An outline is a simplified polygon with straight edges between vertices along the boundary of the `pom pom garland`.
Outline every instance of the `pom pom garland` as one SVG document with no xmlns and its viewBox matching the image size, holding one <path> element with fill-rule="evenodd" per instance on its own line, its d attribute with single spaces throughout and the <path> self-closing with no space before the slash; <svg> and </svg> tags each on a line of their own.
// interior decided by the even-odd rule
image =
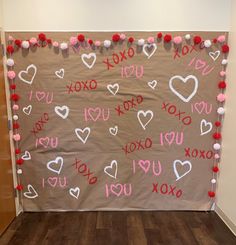
<svg viewBox="0 0 236 245">
<path fill-rule="evenodd" d="M 221 43 L 225 42 L 226 39 L 224 35 L 220 35 L 217 39 L 218 42 Z"/>
<path fill-rule="evenodd" d="M 215 173 L 219 172 L 219 168 L 216 166 L 212 168 L 212 171 Z"/>
<path fill-rule="evenodd" d="M 90 45 L 93 45 L 93 40 L 91 39 L 89 39 L 88 42 Z"/>
<path fill-rule="evenodd" d="M 83 34 L 79 34 L 77 37 L 78 41 L 80 42 L 84 42 L 85 40 L 85 36 Z"/>
<path fill-rule="evenodd" d="M 118 34 L 114 34 L 112 37 L 112 41 L 115 42 L 119 42 L 120 38 L 120 35 Z"/>
<path fill-rule="evenodd" d="M 12 109 L 16 111 L 19 110 L 19 105 L 15 104 L 14 104 L 12 108 Z"/>
<path fill-rule="evenodd" d="M 227 59 L 223 59 L 221 63 L 223 65 L 227 65 L 228 61 Z"/>
<path fill-rule="evenodd" d="M 55 41 L 52 43 L 52 44 L 54 48 L 58 48 L 59 47 L 59 43 Z"/>
<path fill-rule="evenodd" d="M 195 36 L 193 40 L 195 45 L 200 44 L 202 40 L 200 36 Z"/>
<path fill-rule="evenodd" d="M 14 101 L 18 101 L 20 98 L 18 94 L 12 94 L 11 96 L 11 100 Z"/>
<path fill-rule="evenodd" d="M 35 45 L 39 42 L 38 41 L 35 37 L 32 37 L 29 42 L 31 43 L 29 44 Z"/>
<path fill-rule="evenodd" d="M 147 42 L 151 44 L 155 42 L 155 41 L 154 37 L 148 37 Z"/>
<path fill-rule="evenodd" d="M 18 39 L 17 38 L 14 42 L 16 46 L 18 46 L 20 49 L 22 41 Z"/>
<path fill-rule="evenodd" d="M 60 44 L 60 46 L 61 50 L 65 50 L 68 49 L 68 44 L 64 42 Z"/>
<path fill-rule="evenodd" d="M 220 76 L 223 77 L 227 74 L 226 73 L 225 71 L 220 71 Z"/>
<path fill-rule="evenodd" d="M 133 37 L 129 37 L 128 41 L 129 43 L 133 43 L 134 42 L 134 38 Z"/>
<path fill-rule="evenodd" d="M 191 35 L 190 34 L 186 34 L 185 37 L 186 40 L 190 40 L 191 39 Z"/>
<path fill-rule="evenodd" d="M 74 46 L 78 43 L 78 39 L 75 37 L 70 37 L 70 45 L 72 46 Z"/>
<path fill-rule="evenodd" d="M 23 47 L 21 48 L 27 49 L 31 46 L 30 45 L 29 41 L 23 41 L 21 45 Z"/>
<path fill-rule="evenodd" d="M 172 36 L 170 34 L 166 34 L 164 37 L 164 42 L 168 43 L 172 40 Z"/>
<path fill-rule="evenodd" d="M 217 183 L 216 182 L 216 179 L 212 179 L 211 182 L 213 184 Z"/>
<path fill-rule="evenodd" d="M 22 172 L 22 169 L 18 169 L 17 172 L 17 174 L 20 174 L 18 175 L 22 174 L 23 170 Z"/>
<path fill-rule="evenodd" d="M 221 126 L 221 122 L 220 121 L 216 121 L 215 124 L 216 127 L 220 127 Z"/>
<path fill-rule="evenodd" d="M 224 115 L 225 111 L 226 110 L 222 107 L 220 107 L 217 109 L 217 113 L 220 115 Z"/>
<path fill-rule="evenodd" d="M 143 46 L 145 42 L 145 40 L 143 39 L 139 39 L 138 42 L 138 46 Z"/>
<path fill-rule="evenodd" d="M 220 150 L 221 149 L 221 145 L 219 143 L 215 143 L 213 146 L 213 149 L 216 150 Z"/>
<path fill-rule="evenodd" d="M 214 133 L 213 136 L 213 138 L 217 140 L 221 139 L 221 134 L 219 133 Z"/>
<path fill-rule="evenodd" d="M 19 129 L 19 124 L 15 122 L 13 124 L 13 129 Z"/>
<path fill-rule="evenodd" d="M 215 159 L 219 159 L 220 157 L 220 156 L 217 152 L 214 156 Z"/>
<path fill-rule="evenodd" d="M 211 41 L 209 40 L 205 40 L 204 42 L 204 46 L 207 48 L 211 47 Z"/>
<path fill-rule="evenodd" d="M 122 41 L 126 39 L 126 35 L 124 34 L 120 34 L 120 38 Z"/>
<path fill-rule="evenodd" d="M 19 185 L 16 186 L 16 188 L 18 191 L 22 191 L 23 190 L 23 186 L 19 184 Z"/>
<path fill-rule="evenodd" d="M 226 43 L 225 45 L 222 45 L 221 49 L 222 47 L 222 53 L 228 53 L 229 51 L 229 47 Z"/>
<path fill-rule="evenodd" d="M 217 101 L 222 102 L 224 102 L 226 98 L 226 95 L 222 93 L 221 93 L 217 95 Z"/>
<path fill-rule="evenodd" d="M 218 83 L 218 87 L 221 89 L 225 89 L 226 87 L 227 86 L 225 81 L 221 81 Z"/>
<path fill-rule="evenodd" d="M 18 165 L 22 165 L 24 162 L 25 161 L 21 158 L 19 159 L 17 159 L 16 164 Z"/>
<path fill-rule="evenodd" d="M 177 36 L 173 38 L 173 42 L 177 45 L 181 44 L 182 42 L 182 37 L 181 36 Z"/>
<path fill-rule="evenodd" d="M 157 38 L 160 39 L 162 38 L 162 33 L 160 31 L 157 35 Z"/>
<path fill-rule="evenodd" d="M 95 46 L 97 47 L 101 46 L 101 42 L 97 40 L 96 42 L 95 40 Z"/>
<path fill-rule="evenodd" d="M 14 71 L 8 71 L 7 73 L 7 77 L 12 80 L 13 79 L 17 76 L 16 75 Z"/>
<path fill-rule="evenodd" d="M 44 33 L 40 33 L 38 36 L 38 39 L 42 42 L 46 41 L 46 35 Z"/>
<path fill-rule="evenodd" d="M 21 138 L 20 134 L 15 134 L 14 133 L 13 138 L 17 143 L 18 140 L 19 142 Z"/>
<path fill-rule="evenodd" d="M 11 67 L 14 66 L 14 60 L 12 58 L 8 58 L 6 62 L 7 66 Z"/>
<path fill-rule="evenodd" d="M 15 90 L 16 88 L 16 84 L 11 84 L 10 87 L 10 89 Z"/>
<path fill-rule="evenodd" d="M 7 49 L 7 53 L 12 54 L 14 51 L 14 47 L 12 45 L 8 45 L 6 51 Z"/>
<path fill-rule="evenodd" d="M 104 47 L 109 48 L 111 45 L 111 41 L 109 40 L 105 40 L 103 44 L 104 44 Z"/>
<path fill-rule="evenodd" d="M 15 120 L 15 121 L 19 119 L 18 115 L 13 115 L 13 120 Z"/>
<path fill-rule="evenodd" d="M 15 149 L 15 154 L 20 154 L 21 153 L 20 149 L 16 148 L 18 149 Z"/>
<path fill-rule="evenodd" d="M 215 196 L 215 192 L 211 191 L 210 192 L 209 190 L 208 195 L 210 198 L 214 198 Z"/>
</svg>

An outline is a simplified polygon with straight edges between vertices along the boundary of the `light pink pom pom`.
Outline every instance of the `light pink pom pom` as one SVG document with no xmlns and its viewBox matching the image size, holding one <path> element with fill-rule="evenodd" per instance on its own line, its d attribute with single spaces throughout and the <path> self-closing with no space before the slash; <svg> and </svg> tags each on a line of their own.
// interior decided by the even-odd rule
<svg viewBox="0 0 236 245">
<path fill-rule="evenodd" d="M 225 38 L 226 39 L 224 35 L 222 35 L 218 37 L 217 40 L 217 41 L 221 43 L 225 42 Z"/>
<path fill-rule="evenodd" d="M 221 71 L 220 74 L 221 77 L 223 77 L 227 74 L 226 73 L 225 71 Z"/>
<path fill-rule="evenodd" d="M 7 75 L 9 79 L 14 79 L 16 75 L 14 71 L 9 71 L 8 70 Z"/>
<path fill-rule="evenodd" d="M 147 43 L 154 43 L 155 41 L 154 37 L 148 37 L 147 41 L 149 42 Z"/>
<path fill-rule="evenodd" d="M 96 42 L 95 40 L 95 46 L 97 47 L 101 46 L 101 42 L 97 40 Z"/>
<path fill-rule="evenodd" d="M 216 153 L 214 156 L 215 159 L 219 159 L 220 157 L 220 155 Z"/>
<path fill-rule="evenodd" d="M 59 43 L 55 41 L 53 43 L 53 47 L 57 48 L 58 46 L 59 48 Z"/>
<path fill-rule="evenodd" d="M 78 43 L 78 39 L 75 37 L 70 37 L 70 43 L 73 47 L 74 46 Z"/>
<path fill-rule="evenodd" d="M 30 43 L 34 45 L 37 44 L 38 41 L 37 40 L 35 37 L 33 37 L 30 39 Z"/>
<path fill-rule="evenodd" d="M 125 40 L 126 39 L 126 35 L 122 33 L 121 35 L 120 33 L 120 38 L 121 40 Z"/>
<path fill-rule="evenodd" d="M 15 134 L 14 136 L 13 134 L 13 139 L 16 141 L 20 141 L 21 137 L 20 134 Z"/>
<path fill-rule="evenodd" d="M 12 109 L 16 111 L 19 110 L 19 105 L 15 104 L 16 105 L 13 105 Z"/>
<path fill-rule="evenodd" d="M 183 43 L 182 42 L 182 37 L 181 36 L 177 36 L 173 38 L 173 42 L 178 45 L 179 44 Z"/>
<path fill-rule="evenodd" d="M 226 95 L 222 93 L 221 93 L 217 95 L 217 100 L 220 102 L 224 102 L 226 98 Z"/>
</svg>

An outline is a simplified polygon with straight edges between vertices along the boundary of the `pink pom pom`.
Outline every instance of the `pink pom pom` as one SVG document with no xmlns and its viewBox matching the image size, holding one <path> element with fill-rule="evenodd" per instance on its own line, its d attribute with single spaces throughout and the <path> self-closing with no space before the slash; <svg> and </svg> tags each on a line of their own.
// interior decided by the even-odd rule
<svg viewBox="0 0 236 245">
<path fill-rule="evenodd" d="M 19 110 L 19 105 L 15 104 L 16 105 L 13 105 L 12 109 L 16 111 Z"/>
<path fill-rule="evenodd" d="M 95 40 L 95 46 L 97 47 L 101 46 L 101 42 L 97 40 L 96 42 Z"/>
<path fill-rule="evenodd" d="M 70 43 L 73 47 L 74 46 L 78 43 L 78 41 L 77 37 L 70 37 Z"/>
<path fill-rule="evenodd" d="M 121 40 L 125 40 L 126 39 L 126 35 L 122 33 L 121 35 L 120 33 L 120 38 Z"/>
<path fill-rule="evenodd" d="M 14 79 L 16 75 L 14 71 L 9 71 L 8 70 L 7 75 L 9 79 Z"/>
<path fill-rule="evenodd" d="M 222 93 L 221 93 L 217 95 L 217 100 L 220 102 L 224 102 L 226 98 L 226 95 Z"/>
<path fill-rule="evenodd" d="M 221 71 L 220 74 L 221 77 L 223 77 L 227 74 L 226 73 L 225 71 Z"/>
<path fill-rule="evenodd" d="M 178 45 L 179 44 L 183 43 L 182 42 L 182 37 L 181 36 L 177 36 L 173 38 L 173 42 Z"/>
<path fill-rule="evenodd" d="M 10 34 L 8 38 L 9 41 L 13 41 L 14 39 Z"/>
<path fill-rule="evenodd" d="M 33 37 L 30 39 L 30 43 L 33 45 L 37 44 L 38 41 L 37 40 L 35 37 Z"/>
<path fill-rule="evenodd" d="M 52 45 L 54 46 L 52 47 L 58 48 L 59 47 L 59 43 L 55 41 L 54 41 Z"/>
<path fill-rule="evenodd" d="M 220 44 L 221 43 L 225 42 L 226 39 L 224 35 L 222 35 L 218 37 L 217 40 Z"/>
<path fill-rule="evenodd" d="M 20 134 L 15 134 L 14 136 L 13 134 L 13 139 L 16 141 L 20 141 L 21 137 Z"/>
<path fill-rule="evenodd" d="M 214 156 L 215 159 L 219 159 L 220 157 L 220 156 L 217 152 Z"/>
<path fill-rule="evenodd" d="M 147 41 L 149 42 L 147 43 L 154 43 L 155 41 L 154 37 L 148 37 Z"/>
</svg>

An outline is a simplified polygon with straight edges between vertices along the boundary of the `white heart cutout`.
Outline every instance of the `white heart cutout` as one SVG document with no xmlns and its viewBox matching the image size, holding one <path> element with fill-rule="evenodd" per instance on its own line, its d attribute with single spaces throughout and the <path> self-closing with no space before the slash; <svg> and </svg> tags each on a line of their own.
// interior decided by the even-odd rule
<svg viewBox="0 0 236 245">
<path fill-rule="evenodd" d="M 78 187 L 74 187 L 76 188 L 70 188 L 69 190 L 69 194 L 75 198 L 78 199 L 80 194 L 80 188 Z"/>
<path fill-rule="evenodd" d="M 117 175 L 117 169 L 118 171 L 117 162 L 116 160 L 112 160 L 110 165 L 109 165 L 104 168 L 104 172 L 111 177 L 115 179 L 116 179 Z M 115 173 L 110 173 L 109 170 L 113 171 L 113 172 Z M 113 168 L 114 166 L 115 170 L 114 172 L 113 169 Z"/>
<path fill-rule="evenodd" d="M 82 54 L 81 57 L 83 63 L 90 69 L 93 67 L 96 61 L 96 54 L 94 53 L 90 53 L 88 54 Z M 91 64 L 88 64 L 86 60 L 85 61 L 85 57 L 87 59 L 93 58 L 93 60 Z"/>
<path fill-rule="evenodd" d="M 217 60 L 220 55 L 220 51 L 218 50 L 214 52 L 209 52 L 209 56 L 215 61 Z"/>
<path fill-rule="evenodd" d="M 28 184 L 27 189 L 28 187 L 28 192 L 24 192 L 23 195 L 27 198 L 32 199 L 38 197 L 38 193 L 36 191 L 33 187 L 32 185 Z"/>
<path fill-rule="evenodd" d="M 21 80 L 26 83 L 31 85 L 35 77 L 37 71 L 37 67 L 33 64 L 29 65 L 26 69 L 27 70 L 23 70 L 19 72 L 18 76 L 20 79 Z M 34 72 L 32 77 L 31 80 L 26 80 L 21 76 L 24 74 L 28 74 L 28 73 L 30 69 L 34 69 Z"/>
<path fill-rule="evenodd" d="M 51 171 L 57 173 L 59 175 L 62 169 L 63 165 L 63 158 L 61 157 L 56 157 L 56 159 L 48 162 L 47 164 L 47 168 Z"/>
<path fill-rule="evenodd" d="M 148 82 L 148 86 L 154 90 L 157 85 L 157 81 L 155 80 L 150 81 Z"/>
<path fill-rule="evenodd" d="M 174 172 L 176 176 L 176 181 L 177 181 L 182 178 L 190 172 L 192 168 L 192 166 L 191 162 L 186 160 L 187 161 L 175 160 L 173 163 Z M 179 174 L 177 170 L 176 165 L 177 163 L 181 164 L 181 166 L 187 165 L 189 166 L 189 170 L 187 170 L 184 174 L 180 175 Z"/>
<path fill-rule="evenodd" d="M 149 124 L 153 117 L 153 112 L 150 110 L 145 111 L 141 110 L 139 110 L 137 114 L 137 117 L 139 122 L 144 130 L 145 130 L 147 125 Z M 150 118 L 145 122 L 147 123 L 143 123 L 140 117 L 143 116 L 145 119 L 148 115 L 150 115 Z"/>
<path fill-rule="evenodd" d="M 55 74 L 58 78 L 63 79 L 64 77 L 64 70 L 62 67 L 60 70 L 56 71 L 55 70 Z"/>
<path fill-rule="evenodd" d="M 200 125 L 201 136 L 206 134 L 208 133 L 212 130 L 212 126 L 213 127 L 211 122 L 208 122 L 204 119 L 202 119 Z M 206 130 L 204 130 L 204 127 L 210 127 Z"/>
<path fill-rule="evenodd" d="M 30 160 L 31 158 L 31 153 L 30 155 L 29 151 L 25 151 L 24 155 L 21 157 L 23 160 Z"/>
<path fill-rule="evenodd" d="M 186 77 L 185 78 L 179 75 L 176 75 L 172 77 L 171 78 L 169 81 L 169 87 L 174 94 L 178 96 L 181 100 L 187 103 L 188 102 L 193 98 L 197 91 L 198 87 L 198 81 L 197 77 L 196 77 L 193 75 L 189 75 Z M 192 92 L 187 98 L 185 97 L 174 88 L 172 83 L 174 79 L 178 79 L 182 81 L 184 83 L 188 83 L 186 82 L 190 79 L 193 79 L 195 84 L 194 89 Z"/>
<path fill-rule="evenodd" d="M 75 130 L 76 136 L 85 144 L 91 132 L 91 129 L 88 127 L 83 128 L 85 129 L 77 128 Z M 83 133 L 82 134 L 82 135 L 79 134 Z M 85 138 L 84 136 L 85 134 Z"/>
<path fill-rule="evenodd" d="M 118 132 L 118 126 L 113 126 L 115 127 L 110 127 L 109 130 L 110 134 L 114 136 L 116 136 Z"/>
<path fill-rule="evenodd" d="M 26 115 L 30 115 L 30 114 L 32 110 L 32 105 L 28 105 L 28 106 L 23 108 L 22 110 Z"/>
<path fill-rule="evenodd" d="M 109 92 L 115 96 L 119 90 L 119 84 L 117 83 L 113 84 L 111 84 L 107 85 L 107 90 L 108 88 Z"/>
<path fill-rule="evenodd" d="M 64 105 L 62 106 L 56 106 L 54 109 L 56 114 L 62 118 L 65 119 L 68 117 L 69 111 L 69 107 Z"/>
<path fill-rule="evenodd" d="M 157 49 L 157 45 L 155 43 L 151 43 L 151 45 L 149 42 L 148 44 L 144 44 L 143 47 L 143 53 L 149 58 L 147 59 L 151 58 Z M 151 53 L 148 53 L 146 49 L 151 47 L 152 47 L 153 47 L 153 49 Z"/>
</svg>

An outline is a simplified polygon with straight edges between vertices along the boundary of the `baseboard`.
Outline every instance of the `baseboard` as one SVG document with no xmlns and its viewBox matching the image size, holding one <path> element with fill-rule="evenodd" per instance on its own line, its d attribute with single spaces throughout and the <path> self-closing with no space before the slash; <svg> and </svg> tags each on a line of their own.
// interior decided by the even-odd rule
<svg viewBox="0 0 236 245">
<path fill-rule="evenodd" d="M 216 205 L 215 207 L 215 211 L 217 214 L 223 221 L 234 234 L 236 237 L 236 226 L 224 212 Z"/>
</svg>

